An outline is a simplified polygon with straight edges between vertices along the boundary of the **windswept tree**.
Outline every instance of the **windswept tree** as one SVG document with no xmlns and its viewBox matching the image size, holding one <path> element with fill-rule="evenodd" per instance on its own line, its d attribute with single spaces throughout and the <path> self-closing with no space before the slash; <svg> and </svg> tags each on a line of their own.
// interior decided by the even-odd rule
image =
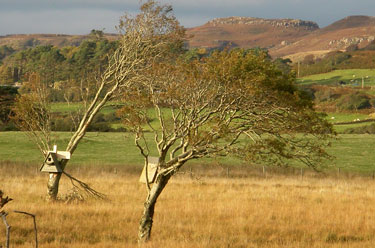
<svg viewBox="0 0 375 248">
<path fill-rule="evenodd" d="M 188 161 L 205 157 L 237 155 L 250 162 L 267 163 L 274 165 L 286 164 L 290 160 L 296 160 L 311 167 L 315 168 L 322 159 L 328 156 L 323 148 L 332 132 L 331 126 L 314 111 L 312 104 L 294 85 L 295 77 L 277 70 L 264 53 L 247 52 L 239 50 L 216 52 L 209 57 L 187 63 L 186 60 L 167 64 L 156 63 L 149 73 L 149 78 L 141 84 L 132 84 L 132 90 L 125 92 L 126 105 L 121 112 L 127 126 L 131 127 L 135 135 L 135 143 L 144 157 L 146 165 L 150 155 L 151 146 L 156 147 L 158 162 L 155 179 L 146 178 L 147 194 L 143 214 L 140 223 L 138 237 L 140 242 L 147 241 L 150 237 L 156 201 L 172 176 Z M 146 138 L 145 133 L 151 130 L 155 138 L 151 141 Z M 154 112 L 149 109 L 154 107 Z"/>
<path fill-rule="evenodd" d="M 108 60 L 108 63 L 104 71 L 98 79 L 91 84 L 97 85 L 97 89 L 88 101 L 89 101 L 77 128 L 74 132 L 66 148 L 72 155 L 82 139 L 97 113 L 101 110 L 106 103 L 115 97 L 120 91 L 124 91 L 133 84 L 142 82 L 145 78 L 145 70 L 149 70 L 154 61 L 163 58 L 166 53 L 170 53 L 171 48 L 181 46 L 184 32 L 172 14 L 170 6 L 161 6 L 152 0 L 149 0 L 141 6 L 140 13 L 135 16 L 126 15 L 121 18 L 118 28 L 120 35 L 119 45 Z M 14 109 L 15 115 L 14 119 L 16 120 L 20 128 L 33 136 L 35 141 L 45 156 L 47 150 L 51 150 L 50 127 L 50 118 L 51 114 L 48 99 L 43 93 L 48 94 L 49 86 L 44 84 L 40 89 L 36 88 L 31 94 L 26 94 L 19 97 L 18 103 Z M 58 192 L 59 183 L 62 173 L 50 173 L 48 181 L 48 199 L 56 199 Z M 64 171 L 68 160 L 63 160 L 61 166 Z M 42 80 L 37 80 L 38 84 Z"/>
</svg>

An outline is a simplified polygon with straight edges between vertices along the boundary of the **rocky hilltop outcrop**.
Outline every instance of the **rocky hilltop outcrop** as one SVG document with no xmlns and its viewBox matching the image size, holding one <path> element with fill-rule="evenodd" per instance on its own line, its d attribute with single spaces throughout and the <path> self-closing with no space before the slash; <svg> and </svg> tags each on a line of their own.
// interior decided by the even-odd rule
<svg viewBox="0 0 375 248">
<path fill-rule="evenodd" d="M 310 21 L 306 21 L 298 19 L 268 19 L 249 17 L 229 17 L 225 18 L 216 18 L 208 22 L 208 24 L 210 24 L 214 26 L 219 25 L 235 25 L 239 24 L 252 25 L 270 25 L 274 27 L 295 28 L 302 28 L 308 30 L 314 30 L 319 29 L 319 27 L 317 23 Z"/>
<path fill-rule="evenodd" d="M 284 46 L 295 42 L 302 37 L 311 33 L 320 28 L 315 22 L 295 19 L 269 19 L 249 17 L 228 17 L 226 18 L 216 18 L 201 26 L 193 28 L 187 30 L 187 33 L 191 36 L 188 41 L 190 47 L 206 47 L 210 48 L 230 45 L 236 47 L 250 48 L 253 47 L 261 47 L 269 49 L 280 45 Z"/>
</svg>

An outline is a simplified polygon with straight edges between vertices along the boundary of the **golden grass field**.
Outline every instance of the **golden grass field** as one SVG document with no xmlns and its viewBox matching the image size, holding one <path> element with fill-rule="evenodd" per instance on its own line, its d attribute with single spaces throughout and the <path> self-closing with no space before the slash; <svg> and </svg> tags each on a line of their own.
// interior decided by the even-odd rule
<svg viewBox="0 0 375 248">
<path fill-rule="evenodd" d="M 198 180 L 187 175 L 176 175 L 167 186 L 157 202 L 151 242 L 142 247 L 371 247 L 375 247 L 375 182 L 369 178 L 345 178 L 305 176 L 303 179 L 297 176 L 255 176 L 239 178 L 213 177 L 202 177 Z M 7 219 L 11 227 L 11 247 L 33 247 L 34 236 L 32 218 L 11 212 L 16 209 L 36 214 L 39 234 L 39 247 L 80 247 L 138 247 L 136 239 L 138 226 L 146 193 L 145 185 L 138 183 L 138 173 L 119 168 L 115 173 L 113 169 L 104 170 L 87 167 L 80 170 L 73 170 L 74 175 L 88 182 L 96 189 L 108 195 L 110 202 L 91 199 L 84 202 L 66 203 L 49 203 L 44 200 L 47 175 L 36 172 L 35 166 L 27 166 L 16 164 L 1 164 L 0 169 L 0 187 L 6 194 L 15 199 L 4 208 L 9 214 Z M 71 187 L 70 181 L 64 176 L 60 190 L 62 196 L 66 195 Z M 0 245 L 5 243 L 5 226 L 0 222 Z"/>
</svg>

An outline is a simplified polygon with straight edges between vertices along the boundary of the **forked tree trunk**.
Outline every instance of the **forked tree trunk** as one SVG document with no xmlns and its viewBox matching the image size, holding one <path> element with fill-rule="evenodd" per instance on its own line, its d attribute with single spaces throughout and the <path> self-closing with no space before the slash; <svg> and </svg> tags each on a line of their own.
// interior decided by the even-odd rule
<svg viewBox="0 0 375 248">
<path fill-rule="evenodd" d="M 171 176 L 171 175 L 164 176 L 162 175 L 158 175 L 156 179 L 156 181 L 153 185 L 150 191 L 144 204 L 144 208 L 143 215 L 140 221 L 140 223 L 138 235 L 138 242 L 141 243 L 147 242 L 150 238 L 153 221 L 154 211 L 157 199 L 167 184 Z"/>
<path fill-rule="evenodd" d="M 52 201 L 56 200 L 57 198 L 59 187 L 59 182 L 62 175 L 62 173 L 49 173 L 49 176 L 47 186 L 47 200 Z"/>
</svg>

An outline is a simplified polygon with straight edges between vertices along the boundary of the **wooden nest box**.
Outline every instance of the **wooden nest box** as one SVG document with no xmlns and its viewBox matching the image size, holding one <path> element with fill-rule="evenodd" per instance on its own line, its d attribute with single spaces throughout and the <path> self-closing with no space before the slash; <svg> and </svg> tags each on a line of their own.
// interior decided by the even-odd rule
<svg viewBox="0 0 375 248">
<path fill-rule="evenodd" d="M 60 173 L 62 172 L 61 163 L 62 160 L 69 160 L 70 158 L 70 152 L 62 151 L 57 151 L 57 147 L 55 145 L 53 151 L 49 151 L 48 150 L 47 155 L 40 169 L 41 172 L 56 173 Z"/>
<path fill-rule="evenodd" d="M 148 157 L 148 164 L 143 167 L 142 173 L 139 180 L 142 183 L 146 183 L 148 178 L 148 183 L 152 183 L 154 182 L 156 178 L 157 170 L 159 162 L 159 158 L 157 157 Z M 147 175 L 147 180 L 146 177 L 146 173 Z"/>
</svg>

